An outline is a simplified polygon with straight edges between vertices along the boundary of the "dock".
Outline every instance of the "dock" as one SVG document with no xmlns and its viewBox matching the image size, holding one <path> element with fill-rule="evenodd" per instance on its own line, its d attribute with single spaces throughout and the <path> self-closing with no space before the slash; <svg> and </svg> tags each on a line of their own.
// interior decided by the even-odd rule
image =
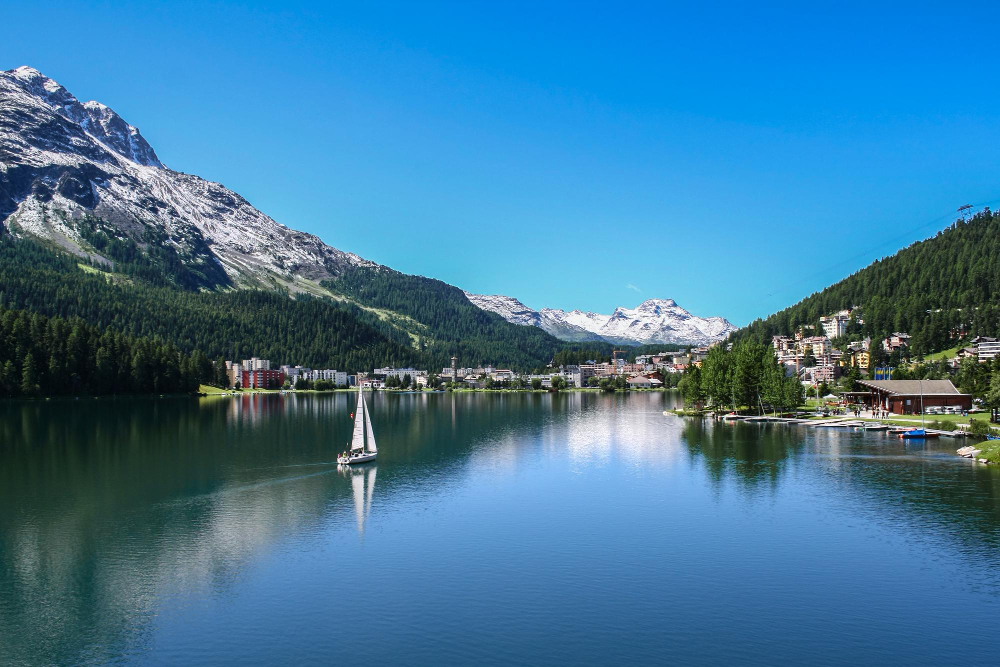
<svg viewBox="0 0 1000 667">
<path fill-rule="evenodd" d="M 919 428 L 915 425 L 907 426 L 879 420 L 863 419 L 852 417 L 835 417 L 827 419 L 810 419 L 798 417 L 783 417 L 760 415 L 736 415 L 728 414 L 721 417 L 724 421 L 732 422 L 739 421 L 749 423 L 776 423 L 799 424 L 815 428 L 863 428 L 869 424 L 884 424 L 891 428 Z M 957 429 L 953 431 L 925 428 L 926 433 L 940 437 L 963 438 L 970 435 L 963 430 Z"/>
</svg>

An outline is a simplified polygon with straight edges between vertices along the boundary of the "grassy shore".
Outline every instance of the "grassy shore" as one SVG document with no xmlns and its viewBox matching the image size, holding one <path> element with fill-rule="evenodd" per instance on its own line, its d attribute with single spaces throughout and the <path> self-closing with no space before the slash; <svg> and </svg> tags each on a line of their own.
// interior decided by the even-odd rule
<svg viewBox="0 0 1000 667">
<path fill-rule="evenodd" d="M 1000 463 L 1000 440 L 988 440 L 974 445 L 975 448 L 980 450 L 980 452 L 977 456 L 977 458 L 984 458 L 990 463 Z"/>
</svg>

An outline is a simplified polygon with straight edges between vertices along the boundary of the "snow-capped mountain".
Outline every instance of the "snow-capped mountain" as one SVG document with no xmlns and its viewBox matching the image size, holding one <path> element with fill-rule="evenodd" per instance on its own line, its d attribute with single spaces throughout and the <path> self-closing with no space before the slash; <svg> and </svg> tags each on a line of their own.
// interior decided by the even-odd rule
<svg viewBox="0 0 1000 667">
<path fill-rule="evenodd" d="M 497 313 L 512 323 L 538 327 L 563 340 L 581 341 L 590 340 L 632 345 L 665 343 L 704 345 L 723 339 L 738 328 L 722 317 L 701 318 L 693 315 L 670 299 L 649 299 L 633 309 L 619 307 L 610 315 L 574 310 L 569 312 L 557 309 L 545 308 L 535 311 L 514 298 L 500 295 L 480 295 L 465 293 L 471 302 L 482 309 Z"/>
<path fill-rule="evenodd" d="M 318 237 L 287 228 L 251 206 L 245 199 L 221 185 L 167 168 L 137 129 L 100 102 L 81 103 L 61 85 L 28 66 L 0 73 L 0 221 L 16 236 L 27 235 L 40 238 L 76 254 L 100 260 L 101 253 L 87 243 L 81 231 L 81 221 L 98 220 L 115 235 L 142 244 L 153 238 L 174 249 L 183 265 L 196 268 L 208 287 L 224 285 L 283 285 L 293 290 L 314 289 L 318 280 L 336 276 L 349 266 L 371 263 L 325 244 Z"/>
<path fill-rule="evenodd" d="M 82 103 L 61 85 L 28 66 L 0 73 L 0 225 L 16 237 L 33 237 L 71 253 L 99 262 L 111 263 L 94 239 L 117 239 L 144 250 L 152 247 L 170 253 L 196 277 L 194 287 L 211 289 L 231 287 L 282 287 L 293 291 L 326 291 L 318 283 L 359 267 L 386 268 L 325 244 L 317 236 L 289 229 L 253 207 L 238 194 L 217 183 L 167 168 L 138 130 L 105 105 L 94 101 Z M 734 327 L 722 318 L 696 318 L 670 300 L 648 300 L 634 310 L 619 308 L 611 315 L 547 309 L 536 311 L 510 297 L 467 295 L 473 303 L 516 324 L 536 326 L 564 340 L 582 341 L 707 343 L 725 337 Z"/>
</svg>

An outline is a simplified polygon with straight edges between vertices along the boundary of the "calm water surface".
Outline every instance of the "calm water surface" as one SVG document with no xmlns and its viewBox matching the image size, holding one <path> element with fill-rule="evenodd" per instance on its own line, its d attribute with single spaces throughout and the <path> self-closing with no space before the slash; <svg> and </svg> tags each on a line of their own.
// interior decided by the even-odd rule
<svg viewBox="0 0 1000 667">
<path fill-rule="evenodd" d="M 355 394 L 191 399 L 18 402 L 0 404 L 0 664 L 502 664 L 614 664 L 637 661 L 694 664 L 998 664 L 991 628 L 1000 608 L 1000 471 L 955 457 L 953 439 L 913 445 L 882 435 L 784 425 L 716 425 L 662 414 L 676 399 L 670 393 L 574 394 L 377 394 L 370 403 L 380 447 L 378 463 L 360 471 L 341 472 L 333 462 L 350 435 Z"/>
</svg>

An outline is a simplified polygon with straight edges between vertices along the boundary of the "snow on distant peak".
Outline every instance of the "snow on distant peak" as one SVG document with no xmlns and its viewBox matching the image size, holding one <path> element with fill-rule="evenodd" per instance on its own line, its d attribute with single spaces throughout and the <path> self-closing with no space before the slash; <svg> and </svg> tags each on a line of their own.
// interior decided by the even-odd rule
<svg viewBox="0 0 1000 667">
<path fill-rule="evenodd" d="M 498 314 L 513 323 L 539 327 L 564 340 L 597 340 L 620 344 L 638 345 L 643 344 L 681 344 L 704 345 L 726 338 L 736 327 L 721 317 L 700 318 L 679 306 L 673 299 L 648 299 L 635 308 L 617 307 L 611 315 L 574 310 L 568 312 L 558 309 L 544 308 L 539 311 L 532 310 L 515 298 L 501 295 L 485 296 L 466 293 L 471 302 L 481 308 Z"/>
</svg>

